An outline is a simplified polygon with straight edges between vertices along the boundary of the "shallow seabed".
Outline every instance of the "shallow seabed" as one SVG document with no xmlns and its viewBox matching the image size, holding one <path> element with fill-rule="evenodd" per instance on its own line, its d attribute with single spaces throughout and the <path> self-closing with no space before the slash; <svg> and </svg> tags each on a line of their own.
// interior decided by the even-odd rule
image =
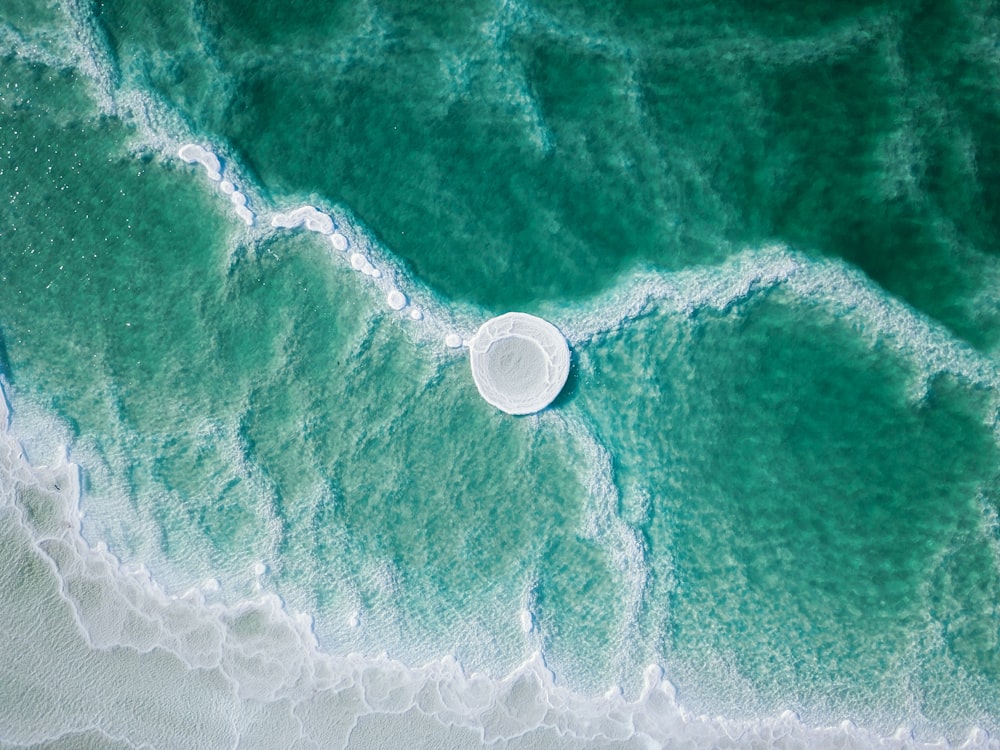
<svg viewBox="0 0 1000 750">
<path fill-rule="evenodd" d="M 0 747 L 734 747 L 997 747 L 1000 730 L 1000 310 L 997 8 L 988 3 L 709 3 L 476 2 L 429 8 L 409 2 L 7 1 L 0 15 L 0 424 Z M 566 334 L 573 355 L 568 384 L 550 409 L 512 418 L 479 398 L 465 347 L 483 321 L 512 309 L 543 316 Z"/>
</svg>

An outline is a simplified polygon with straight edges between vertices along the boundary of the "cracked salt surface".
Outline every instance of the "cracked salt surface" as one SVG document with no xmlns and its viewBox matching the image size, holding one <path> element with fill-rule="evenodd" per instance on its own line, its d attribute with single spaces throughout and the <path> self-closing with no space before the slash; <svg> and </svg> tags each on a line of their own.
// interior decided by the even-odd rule
<svg viewBox="0 0 1000 750">
<path fill-rule="evenodd" d="M 558 396 L 567 379 L 570 361 L 570 352 L 565 338 L 555 326 L 540 318 L 523 313 L 512 312 L 494 318 L 483 324 L 469 344 L 472 373 L 479 392 L 488 403 L 507 413 L 517 415 L 531 414 L 544 409 Z"/>
</svg>

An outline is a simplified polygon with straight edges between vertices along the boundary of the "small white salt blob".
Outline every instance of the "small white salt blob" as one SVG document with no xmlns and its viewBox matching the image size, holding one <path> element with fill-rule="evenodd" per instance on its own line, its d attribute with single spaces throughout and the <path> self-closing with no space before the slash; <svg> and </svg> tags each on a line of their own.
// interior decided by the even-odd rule
<svg viewBox="0 0 1000 750">
<path fill-rule="evenodd" d="M 392 289 L 387 296 L 387 303 L 392 310 L 402 310 L 407 304 L 407 297 L 397 289 Z"/>
<path fill-rule="evenodd" d="M 231 195 L 235 190 L 235 185 L 229 180 L 222 180 L 219 185 L 219 188 L 222 193 L 226 195 Z"/>
<path fill-rule="evenodd" d="M 370 276 L 374 278 L 381 278 L 382 273 L 379 269 L 375 267 L 371 267 L 369 273 Z"/>
<path fill-rule="evenodd" d="M 237 205 L 234 210 L 238 217 L 239 217 L 249 226 L 253 225 L 255 217 L 254 213 L 244 205 Z"/>
<path fill-rule="evenodd" d="M 204 167 L 210 180 L 217 181 L 221 180 L 221 163 L 215 154 L 197 144 L 189 143 L 181 146 L 178 151 L 178 156 L 187 163 L 197 163 Z"/>
<path fill-rule="evenodd" d="M 230 199 L 234 206 L 246 206 L 247 202 L 247 198 L 246 195 L 239 191 L 235 191 L 230 194 Z"/>
<path fill-rule="evenodd" d="M 423 315 L 422 311 L 418 308 L 412 308 L 409 314 L 411 319 L 415 321 L 423 320 Z"/>
<path fill-rule="evenodd" d="M 348 619 L 348 624 L 352 629 L 360 627 L 361 618 L 360 611 L 356 610 L 352 612 Z"/>
<path fill-rule="evenodd" d="M 305 222 L 306 228 L 315 232 L 328 235 L 333 233 L 334 229 L 333 221 L 330 216 L 313 208 L 312 213 L 306 217 Z"/>
<path fill-rule="evenodd" d="M 203 591 L 210 593 L 218 592 L 220 589 L 220 584 L 217 578 L 210 578 L 203 581 L 203 582 L 201 587 Z"/>
<path fill-rule="evenodd" d="M 484 323 L 469 344 L 472 374 L 478 390 L 486 401 L 506 413 L 518 415 L 534 413 L 548 406 L 562 390 L 568 376 L 571 355 L 566 340 L 556 327 L 543 319 L 527 314 L 514 312 L 501 315 Z"/>
<path fill-rule="evenodd" d="M 263 576 L 267 569 L 266 565 L 261 562 L 257 562 L 253 567 L 254 574 L 258 577 Z"/>
<path fill-rule="evenodd" d="M 348 240 L 344 235 L 338 232 L 336 232 L 330 235 L 330 241 L 332 246 L 337 250 L 342 252 L 346 250 L 348 246 Z"/>
<path fill-rule="evenodd" d="M 363 272 L 368 271 L 371 267 L 367 258 L 362 254 L 355 252 L 350 257 L 350 262 L 353 269 Z"/>
<path fill-rule="evenodd" d="M 457 348 L 461 347 L 463 342 L 461 336 L 455 333 L 449 333 L 445 338 L 445 344 L 450 348 Z"/>
<path fill-rule="evenodd" d="M 520 615 L 520 619 L 522 631 L 526 633 L 531 633 L 534 629 L 534 618 L 531 612 L 527 609 L 522 609 Z"/>
</svg>

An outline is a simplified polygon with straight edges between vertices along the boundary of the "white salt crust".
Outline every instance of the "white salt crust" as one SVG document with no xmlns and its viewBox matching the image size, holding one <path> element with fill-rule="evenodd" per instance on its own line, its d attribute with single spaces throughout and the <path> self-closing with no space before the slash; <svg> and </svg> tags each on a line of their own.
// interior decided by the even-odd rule
<svg viewBox="0 0 1000 750">
<path fill-rule="evenodd" d="M 237 189 L 234 183 L 229 178 L 224 178 L 222 165 L 218 157 L 211 151 L 195 143 L 186 143 L 178 148 L 177 153 L 178 157 L 187 163 L 200 165 L 205 169 L 208 179 L 216 183 L 220 192 L 229 197 L 235 214 L 249 227 L 255 224 L 256 214 L 247 206 L 248 200 L 246 194 Z"/>
<path fill-rule="evenodd" d="M 401 310 L 407 306 L 407 299 L 405 295 L 401 293 L 398 289 L 393 288 L 387 295 L 387 303 L 392 310 Z"/>
<path fill-rule="evenodd" d="M 305 205 L 286 213 L 279 212 L 272 215 L 271 226 L 278 228 L 295 228 L 304 225 L 307 230 L 326 235 L 333 235 L 335 227 L 333 219 L 328 215 L 309 205 Z"/>
<path fill-rule="evenodd" d="M 512 312 L 491 319 L 482 325 L 469 343 L 470 361 L 473 377 L 480 394 L 488 403 L 509 414 L 520 415 L 535 413 L 548 406 L 562 390 L 569 372 L 570 354 L 566 340 L 556 327 L 543 319 L 523 313 Z"/>
</svg>

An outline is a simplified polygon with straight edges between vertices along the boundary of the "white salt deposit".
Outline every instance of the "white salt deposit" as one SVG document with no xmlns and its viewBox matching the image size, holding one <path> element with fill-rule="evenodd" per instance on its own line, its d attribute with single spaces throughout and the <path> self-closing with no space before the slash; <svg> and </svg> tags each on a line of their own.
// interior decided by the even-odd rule
<svg viewBox="0 0 1000 750">
<path fill-rule="evenodd" d="M 305 225 L 305 229 L 327 235 L 334 235 L 334 223 L 332 217 L 310 205 L 305 205 L 288 212 L 279 212 L 272 217 L 271 226 L 278 228 L 294 228 Z"/>
<path fill-rule="evenodd" d="M 335 232 L 330 235 L 330 241 L 332 246 L 337 250 L 342 252 L 347 250 L 348 244 L 348 240 L 344 235 L 338 232 Z"/>
<path fill-rule="evenodd" d="M 393 288 L 387 295 L 387 303 L 392 310 L 402 310 L 407 304 L 407 299 L 405 295 L 397 289 Z"/>
<path fill-rule="evenodd" d="M 455 333 L 450 333 L 445 336 L 445 343 L 447 347 L 452 348 L 458 348 L 462 346 L 463 342 L 462 337 Z"/>
<path fill-rule="evenodd" d="M 235 212 L 240 219 L 242 219 L 247 226 L 253 226 L 255 216 L 253 212 L 244 205 L 239 205 L 234 208 Z"/>
<path fill-rule="evenodd" d="M 413 308 L 410 312 L 410 318 L 415 321 L 422 320 L 423 316 L 422 311 L 418 308 Z"/>
<path fill-rule="evenodd" d="M 187 163 L 197 163 L 204 167 L 210 180 L 219 181 L 222 179 L 221 172 L 221 164 L 218 158 L 215 154 L 196 144 L 190 143 L 180 147 L 178 151 L 178 156 Z"/>
<path fill-rule="evenodd" d="M 526 633 L 531 633 L 534 629 L 534 618 L 531 612 L 527 609 L 522 609 L 520 613 L 520 620 L 522 631 Z"/>
<path fill-rule="evenodd" d="M 518 415 L 534 413 L 548 406 L 562 390 L 569 372 L 570 354 L 566 340 L 557 328 L 545 320 L 523 313 L 512 312 L 492 319 L 483 324 L 469 345 L 472 374 L 479 392 L 487 402 L 507 413 Z"/>
</svg>

